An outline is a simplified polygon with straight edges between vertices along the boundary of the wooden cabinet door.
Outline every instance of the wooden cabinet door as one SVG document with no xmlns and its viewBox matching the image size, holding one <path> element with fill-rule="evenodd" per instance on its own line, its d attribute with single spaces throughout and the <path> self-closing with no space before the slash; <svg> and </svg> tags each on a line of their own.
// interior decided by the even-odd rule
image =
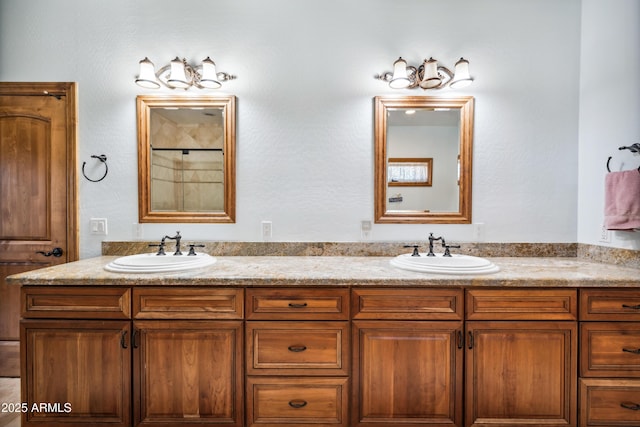
<svg viewBox="0 0 640 427">
<path fill-rule="evenodd" d="M 543 425 L 547 427 L 558 426 L 575 426 L 577 415 L 577 326 L 575 322 L 493 322 L 474 321 L 467 322 L 466 385 L 466 427 L 492 426 Z"/>
<path fill-rule="evenodd" d="M 64 423 L 76 425 L 95 426 L 105 425 L 129 427 L 131 423 L 131 378 L 130 321 L 96 321 L 22 320 L 21 325 L 21 351 L 23 356 L 22 375 L 22 401 L 28 405 L 22 416 L 22 426 L 58 426 Z"/>
<path fill-rule="evenodd" d="M 353 361 L 352 380 L 353 388 L 352 427 L 367 426 L 427 425 L 432 426 L 462 426 L 463 351 L 461 339 L 462 321 L 353 321 Z"/>
<path fill-rule="evenodd" d="M 244 421 L 243 406 L 243 378 L 242 371 L 243 337 L 242 321 L 134 321 L 134 415 L 137 425 L 170 426 L 191 424 L 213 426 L 242 426 Z"/>
</svg>

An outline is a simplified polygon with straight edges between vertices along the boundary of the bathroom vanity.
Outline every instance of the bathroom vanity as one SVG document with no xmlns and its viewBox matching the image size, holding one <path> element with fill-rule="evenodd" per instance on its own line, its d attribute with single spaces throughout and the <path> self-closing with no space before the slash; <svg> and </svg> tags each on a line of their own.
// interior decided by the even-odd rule
<svg viewBox="0 0 640 427">
<path fill-rule="evenodd" d="M 123 274 L 107 272 L 103 267 L 115 257 L 100 257 L 12 276 L 10 280 L 22 284 L 21 360 L 22 400 L 30 408 L 23 413 L 23 425 L 188 426 L 397 426 L 640 426 L 640 270 L 567 258 L 492 258 L 501 269 L 497 274 L 472 276 L 424 274 L 393 268 L 386 257 L 219 257 L 214 265 L 193 271 L 168 274 Z M 43 411 L 31 411 L 33 403 L 60 404 Z"/>
</svg>

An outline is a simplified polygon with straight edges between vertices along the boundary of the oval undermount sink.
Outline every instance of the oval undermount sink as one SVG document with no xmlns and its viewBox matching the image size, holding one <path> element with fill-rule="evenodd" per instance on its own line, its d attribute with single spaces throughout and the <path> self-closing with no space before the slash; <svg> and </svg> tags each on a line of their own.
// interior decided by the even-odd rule
<svg viewBox="0 0 640 427">
<path fill-rule="evenodd" d="M 395 267 L 407 270 L 426 273 L 449 274 L 489 274 L 498 272 L 500 268 L 487 259 L 473 256 L 457 254 L 452 254 L 451 257 L 445 257 L 440 253 L 435 254 L 435 256 L 426 256 L 426 254 L 421 253 L 419 257 L 411 254 L 403 254 L 394 258 L 389 262 Z"/>
<path fill-rule="evenodd" d="M 104 267 L 107 271 L 123 273 L 157 273 L 183 271 L 209 266 L 216 262 L 216 258 L 207 254 L 187 255 L 157 255 L 154 253 L 147 253 L 120 257 L 109 263 Z"/>
</svg>

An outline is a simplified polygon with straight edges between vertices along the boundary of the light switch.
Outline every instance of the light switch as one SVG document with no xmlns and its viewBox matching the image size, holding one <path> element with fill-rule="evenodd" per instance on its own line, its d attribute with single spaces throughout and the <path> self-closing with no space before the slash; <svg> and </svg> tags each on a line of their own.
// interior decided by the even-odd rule
<svg viewBox="0 0 640 427">
<path fill-rule="evenodd" d="M 90 223 L 90 231 L 92 235 L 107 235 L 107 219 L 105 218 L 91 218 Z"/>
</svg>

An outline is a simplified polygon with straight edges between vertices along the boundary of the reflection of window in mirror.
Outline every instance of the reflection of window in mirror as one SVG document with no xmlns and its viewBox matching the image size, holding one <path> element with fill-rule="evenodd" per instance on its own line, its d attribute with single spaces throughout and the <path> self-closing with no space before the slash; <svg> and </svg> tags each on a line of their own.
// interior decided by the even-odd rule
<svg viewBox="0 0 640 427">
<path fill-rule="evenodd" d="M 411 97 L 375 97 L 376 206 L 376 221 L 383 223 L 469 223 L 471 210 L 471 166 L 473 113 L 473 97 L 444 98 L 415 96 Z"/>
<path fill-rule="evenodd" d="M 433 158 L 388 158 L 388 186 L 432 186 Z"/>
</svg>

